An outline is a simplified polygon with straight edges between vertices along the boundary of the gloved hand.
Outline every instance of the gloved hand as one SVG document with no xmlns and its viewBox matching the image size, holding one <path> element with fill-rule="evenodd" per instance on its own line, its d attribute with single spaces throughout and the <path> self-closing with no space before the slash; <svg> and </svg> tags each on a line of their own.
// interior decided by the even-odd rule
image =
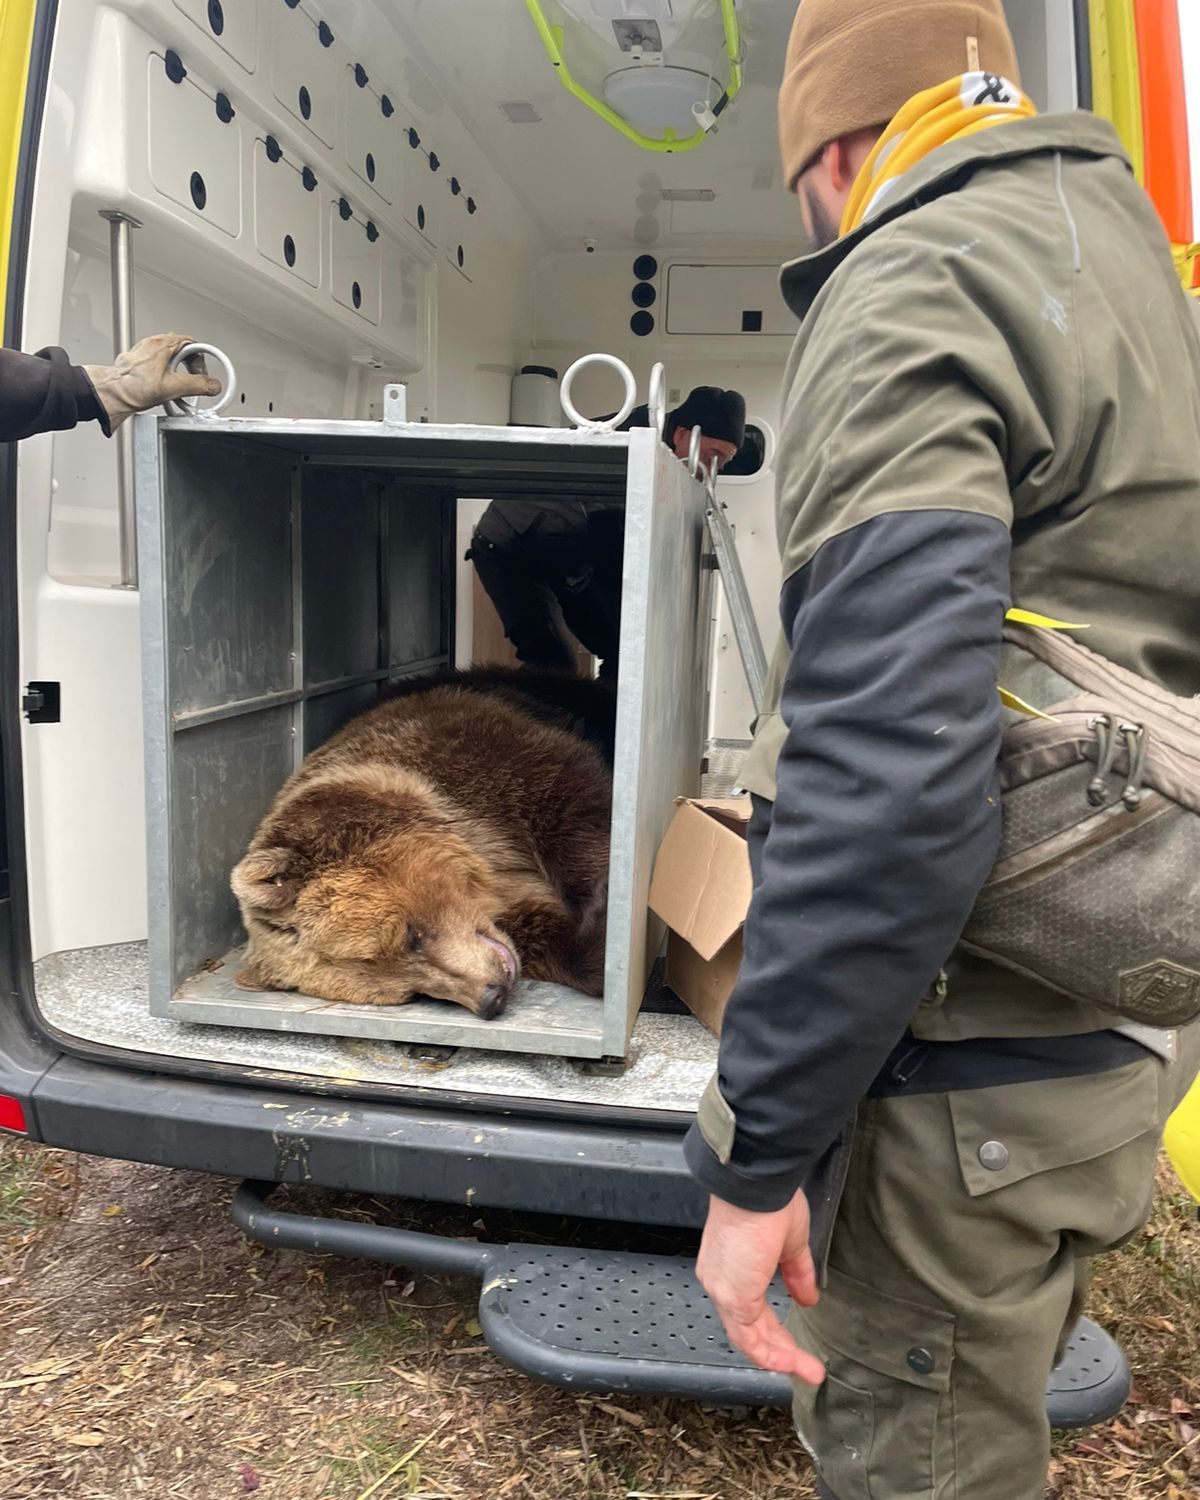
<svg viewBox="0 0 1200 1500">
<path fill-rule="evenodd" d="M 195 340 L 188 336 L 170 333 L 146 337 L 118 357 L 114 365 L 83 365 L 106 415 L 110 430 L 114 430 L 133 413 L 150 409 L 168 400 L 202 395 L 215 396 L 221 391 L 220 383 L 207 374 L 201 356 L 196 361 L 200 367 L 198 374 L 182 369 L 169 371 L 170 362 L 181 349 Z"/>
</svg>

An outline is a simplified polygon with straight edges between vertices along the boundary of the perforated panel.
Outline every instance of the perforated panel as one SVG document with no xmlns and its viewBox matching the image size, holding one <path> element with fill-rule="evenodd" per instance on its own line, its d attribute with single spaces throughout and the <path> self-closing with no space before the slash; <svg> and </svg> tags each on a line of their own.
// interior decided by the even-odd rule
<svg viewBox="0 0 1200 1500">
<path fill-rule="evenodd" d="M 149 169 L 152 182 L 160 193 L 231 236 L 238 236 L 241 226 L 241 169 L 239 116 L 225 124 L 218 118 L 214 102 L 217 90 L 190 73 L 177 84 L 168 79 L 162 56 L 152 53 L 148 59 L 149 128 L 148 133 Z"/>
</svg>

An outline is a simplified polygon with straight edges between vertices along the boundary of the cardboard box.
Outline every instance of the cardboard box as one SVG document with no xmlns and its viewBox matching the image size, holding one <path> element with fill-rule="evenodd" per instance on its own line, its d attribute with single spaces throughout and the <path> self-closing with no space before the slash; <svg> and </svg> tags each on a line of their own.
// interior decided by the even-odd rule
<svg viewBox="0 0 1200 1500">
<path fill-rule="evenodd" d="M 732 991 L 742 956 L 742 927 L 751 899 L 751 874 L 745 834 L 751 811 L 750 798 L 718 800 L 681 800 L 658 851 L 649 894 L 649 907 L 669 928 L 666 967 L 666 983 L 712 1032 L 719 1034 L 725 1004 Z"/>
</svg>

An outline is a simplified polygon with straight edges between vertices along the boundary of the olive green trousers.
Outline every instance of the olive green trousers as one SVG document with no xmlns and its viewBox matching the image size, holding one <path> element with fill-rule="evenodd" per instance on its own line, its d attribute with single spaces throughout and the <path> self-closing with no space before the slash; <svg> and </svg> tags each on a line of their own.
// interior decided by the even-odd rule
<svg viewBox="0 0 1200 1500">
<path fill-rule="evenodd" d="M 1155 1163 L 1163 1126 L 1200 1068 L 1200 1024 L 1177 1036 L 1177 1058 L 1172 1064 L 1152 1055 L 1111 1072 L 957 1092 L 869 1099 L 860 1107 L 845 1186 L 832 1234 L 821 1300 L 814 1309 L 794 1309 L 791 1327 L 800 1344 L 826 1361 L 828 1377 L 819 1388 L 797 1386 L 794 1411 L 799 1435 L 836 1500 L 1043 1500 L 1050 1440 L 1044 1393 L 1064 1326 L 1072 1320 L 1089 1258 L 1119 1246 L 1142 1227 L 1150 1211 Z"/>
</svg>

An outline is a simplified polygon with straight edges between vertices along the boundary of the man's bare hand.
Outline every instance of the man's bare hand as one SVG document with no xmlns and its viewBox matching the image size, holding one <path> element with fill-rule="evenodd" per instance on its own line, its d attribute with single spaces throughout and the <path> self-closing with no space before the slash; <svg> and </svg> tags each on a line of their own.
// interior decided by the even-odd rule
<svg viewBox="0 0 1200 1500">
<path fill-rule="evenodd" d="M 712 1197 L 697 1264 L 697 1276 L 716 1307 L 731 1343 L 760 1368 L 796 1377 L 814 1386 L 825 1379 L 821 1361 L 801 1350 L 766 1301 L 766 1292 L 778 1268 L 794 1302 L 811 1307 L 820 1297 L 809 1244 L 810 1212 L 803 1192 L 798 1192 L 789 1205 L 774 1213 L 748 1212 Z"/>
</svg>

